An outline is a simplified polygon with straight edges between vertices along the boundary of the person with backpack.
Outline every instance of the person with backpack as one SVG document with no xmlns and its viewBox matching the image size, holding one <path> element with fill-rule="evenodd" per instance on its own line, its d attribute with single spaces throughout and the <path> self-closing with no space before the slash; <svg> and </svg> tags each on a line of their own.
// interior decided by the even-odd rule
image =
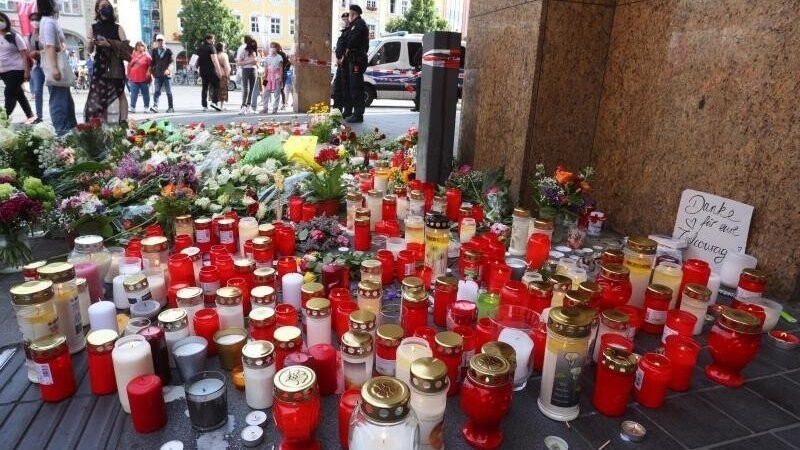
<svg viewBox="0 0 800 450">
<path fill-rule="evenodd" d="M 24 82 L 30 80 L 30 58 L 26 44 L 21 35 L 11 29 L 11 19 L 4 13 L 0 12 L 0 34 L 4 37 L 0 41 L 0 78 L 5 83 L 4 94 L 4 105 L 6 114 L 10 117 L 17 103 L 21 106 L 29 122 L 33 122 L 35 118 L 22 86 Z"/>
</svg>

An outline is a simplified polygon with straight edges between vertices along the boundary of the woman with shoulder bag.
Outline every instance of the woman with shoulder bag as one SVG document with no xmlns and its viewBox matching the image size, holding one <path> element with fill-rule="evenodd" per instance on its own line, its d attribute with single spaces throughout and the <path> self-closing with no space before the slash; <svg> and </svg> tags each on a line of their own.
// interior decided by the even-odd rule
<svg viewBox="0 0 800 450">
<path fill-rule="evenodd" d="M 95 20 L 87 36 L 88 41 L 87 52 L 95 52 L 95 66 L 89 93 L 84 112 L 84 118 L 87 123 L 93 118 L 100 117 L 103 121 L 108 122 L 108 107 L 117 100 L 119 104 L 119 124 L 127 124 L 128 106 L 127 98 L 124 93 L 125 85 L 125 71 L 123 61 L 130 60 L 132 51 L 123 29 L 117 22 L 113 6 L 108 0 L 97 0 L 95 6 Z"/>
<path fill-rule="evenodd" d="M 28 38 L 27 46 L 28 46 L 31 64 L 30 87 L 31 93 L 34 97 L 36 116 L 36 120 L 32 123 L 38 123 L 42 121 L 43 117 L 43 92 L 45 76 L 41 66 L 41 56 L 44 49 L 40 39 L 40 29 L 41 15 L 37 12 L 29 14 L 29 19 L 32 27 L 32 31 Z"/>
<path fill-rule="evenodd" d="M 65 40 L 64 33 L 56 17 L 61 3 L 57 0 L 37 0 L 37 8 L 41 18 L 39 36 L 45 51 L 41 63 L 49 93 L 49 107 L 50 117 L 57 134 L 61 136 L 74 129 L 77 125 L 74 102 L 70 90 L 74 74 L 69 66 L 64 48 Z"/>
<path fill-rule="evenodd" d="M 21 36 L 11 29 L 11 21 L 7 15 L 0 12 L 0 33 L 2 37 L 0 41 L 0 76 L 5 86 L 4 90 L 5 112 L 9 118 L 18 102 L 21 106 L 29 122 L 36 120 L 22 86 L 24 82 L 30 79 L 30 57 L 25 42 Z"/>
<path fill-rule="evenodd" d="M 135 44 L 135 48 L 127 67 L 128 71 L 128 78 L 130 82 L 131 99 L 129 113 L 136 113 L 136 104 L 140 92 L 143 99 L 144 105 L 144 113 L 150 108 L 150 92 L 149 94 L 151 79 L 150 70 L 152 63 L 151 55 L 146 51 L 146 47 L 144 43 L 140 41 Z"/>
</svg>

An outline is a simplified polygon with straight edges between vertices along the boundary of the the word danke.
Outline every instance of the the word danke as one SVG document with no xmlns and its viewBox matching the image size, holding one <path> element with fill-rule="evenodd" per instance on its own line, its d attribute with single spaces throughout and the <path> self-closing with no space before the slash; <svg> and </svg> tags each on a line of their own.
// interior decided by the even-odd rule
<svg viewBox="0 0 800 450">
<path fill-rule="evenodd" d="M 700 194 L 696 194 L 690 198 L 688 203 L 684 210 L 688 214 L 694 215 L 702 212 L 715 215 L 723 219 L 733 222 L 739 222 L 739 220 L 735 218 L 735 210 L 727 208 L 725 201 L 718 205 L 711 204 L 706 200 L 704 196 Z"/>
</svg>

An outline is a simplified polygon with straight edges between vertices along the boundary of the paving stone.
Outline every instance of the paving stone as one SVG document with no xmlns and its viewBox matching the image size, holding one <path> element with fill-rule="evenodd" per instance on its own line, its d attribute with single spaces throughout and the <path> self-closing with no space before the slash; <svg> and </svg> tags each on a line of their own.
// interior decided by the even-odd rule
<svg viewBox="0 0 800 450">
<path fill-rule="evenodd" d="M 723 411 L 754 432 L 760 432 L 792 424 L 796 422 L 795 418 L 777 407 L 764 398 L 747 389 L 726 389 L 709 390 L 698 394 L 702 398 Z"/>
<path fill-rule="evenodd" d="M 691 448 L 703 446 L 734 439 L 748 435 L 749 431 L 728 417 L 721 411 L 704 401 L 696 393 L 670 399 L 669 398 L 662 408 L 642 411 L 651 421 L 657 423 L 673 437 L 686 446 Z"/>
<path fill-rule="evenodd" d="M 763 397 L 791 413 L 796 417 L 800 417 L 800 385 L 790 382 L 790 378 L 782 376 L 773 377 L 747 382 L 745 386 L 759 394 Z"/>
<path fill-rule="evenodd" d="M 765 434 L 733 442 L 710 447 L 711 449 L 738 450 L 752 450 L 756 449 L 775 450 L 791 450 L 795 448 L 787 444 L 771 434 Z"/>
<path fill-rule="evenodd" d="M 606 441 L 611 440 L 610 448 L 632 448 L 641 449 L 646 448 L 664 450 L 679 449 L 683 448 L 679 443 L 665 433 L 659 428 L 638 409 L 629 407 L 627 412 L 621 417 L 608 417 L 593 411 L 589 414 L 581 417 L 572 422 L 572 426 L 595 448 L 602 446 Z M 625 420 L 633 420 L 643 425 L 647 431 L 645 440 L 640 443 L 633 443 L 622 440 L 619 433 L 621 423 Z"/>
<path fill-rule="evenodd" d="M 768 343 L 769 338 L 765 335 L 762 341 L 762 345 L 759 351 L 759 358 L 763 359 L 776 366 L 786 370 L 800 369 L 800 353 L 793 351 L 782 350 Z"/>
<path fill-rule="evenodd" d="M 794 445 L 800 448 L 800 423 L 796 426 L 782 431 L 774 432 L 774 434 L 786 442 Z"/>
</svg>

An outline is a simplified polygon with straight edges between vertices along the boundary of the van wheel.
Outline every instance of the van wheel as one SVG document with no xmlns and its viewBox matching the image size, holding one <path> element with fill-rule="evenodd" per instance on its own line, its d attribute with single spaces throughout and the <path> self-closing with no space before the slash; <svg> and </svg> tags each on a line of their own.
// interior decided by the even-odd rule
<svg viewBox="0 0 800 450">
<path fill-rule="evenodd" d="M 374 87 L 370 85 L 365 85 L 364 92 L 364 98 L 365 106 L 370 107 L 373 102 L 376 98 L 376 92 Z"/>
<path fill-rule="evenodd" d="M 233 91 L 237 89 L 237 86 L 235 81 L 233 80 L 229 80 L 228 83 L 228 89 L 229 91 Z"/>
</svg>

